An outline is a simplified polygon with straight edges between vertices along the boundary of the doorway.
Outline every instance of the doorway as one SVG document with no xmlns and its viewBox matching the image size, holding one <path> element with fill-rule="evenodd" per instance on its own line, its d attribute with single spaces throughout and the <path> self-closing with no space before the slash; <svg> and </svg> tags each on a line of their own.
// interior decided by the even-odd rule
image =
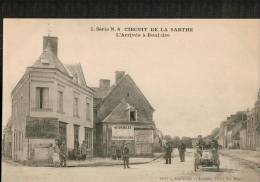
<svg viewBox="0 0 260 182">
<path fill-rule="evenodd" d="M 67 124 L 63 122 L 59 122 L 59 139 L 60 143 L 63 141 L 65 141 L 66 146 L 67 144 L 67 140 L 66 133 L 67 135 L 66 126 Z"/>
</svg>

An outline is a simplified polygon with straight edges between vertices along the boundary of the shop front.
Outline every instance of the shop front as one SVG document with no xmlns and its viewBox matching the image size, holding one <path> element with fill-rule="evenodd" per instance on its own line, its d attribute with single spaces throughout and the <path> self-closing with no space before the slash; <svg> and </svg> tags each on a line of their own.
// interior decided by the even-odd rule
<svg viewBox="0 0 260 182">
<path fill-rule="evenodd" d="M 132 156 L 143 156 L 152 155 L 153 137 L 153 129 L 149 128 L 140 128 L 140 127 L 133 124 L 109 124 L 107 125 L 103 125 L 103 139 L 102 137 L 103 142 L 101 147 L 103 152 L 103 156 L 110 157 L 111 157 L 115 154 L 116 150 L 120 150 L 122 153 L 122 151 L 125 145 L 129 148 L 130 154 Z"/>
</svg>

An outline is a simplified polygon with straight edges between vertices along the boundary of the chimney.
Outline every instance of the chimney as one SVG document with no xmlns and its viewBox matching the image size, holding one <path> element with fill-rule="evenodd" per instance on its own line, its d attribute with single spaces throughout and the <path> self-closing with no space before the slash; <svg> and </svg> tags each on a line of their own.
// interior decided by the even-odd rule
<svg viewBox="0 0 260 182">
<path fill-rule="evenodd" d="M 110 87 L 110 80 L 106 79 L 100 79 L 99 82 L 99 88 L 105 89 L 109 89 Z"/>
<path fill-rule="evenodd" d="M 123 71 L 116 71 L 115 74 L 115 83 L 117 84 L 120 80 L 125 74 L 125 72 Z"/>
<path fill-rule="evenodd" d="M 57 37 L 45 36 L 43 38 L 43 51 L 48 47 L 50 48 L 53 54 L 57 56 L 58 50 L 58 39 Z"/>
</svg>

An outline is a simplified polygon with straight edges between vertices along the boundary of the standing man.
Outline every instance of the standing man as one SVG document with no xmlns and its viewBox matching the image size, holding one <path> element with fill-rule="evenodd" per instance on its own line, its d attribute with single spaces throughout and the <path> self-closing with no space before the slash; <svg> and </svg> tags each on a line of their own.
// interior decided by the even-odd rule
<svg viewBox="0 0 260 182">
<path fill-rule="evenodd" d="M 60 148 L 60 166 L 62 167 L 66 167 L 67 152 L 66 145 L 65 146 L 65 141 L 63 140 L 61 145 Z"/>
<path fill-rule="evenodd" d="M 86 160 L 87 152 L 87 147 L 86 142 L 84 139 L 83 141 L 80 148 L 81 152 L 81 158 L 82 160 Z"/>
<path fill-rule="evenodd" d="M 166 145 L 165 151 L 166 149 L 165 154 L 166 164 L 171 164 L 171 158 L 172 148 L 169 142 L 167 142 Z"/>
<path fill-rule="evenodd" d="M 127 168 L 125 167 L 130 168 L 129 165 L 129 149 L 126 145 L 123 150 L 123 156 L 124 168 Z"/>
<path fill-rule="evenodd" d="M 184 144 L 182 140 L 181 140 L 178 147 L 180 159 L 181 162 L 184 162 L 185 160 L 186 145 Z"/>
</svg>

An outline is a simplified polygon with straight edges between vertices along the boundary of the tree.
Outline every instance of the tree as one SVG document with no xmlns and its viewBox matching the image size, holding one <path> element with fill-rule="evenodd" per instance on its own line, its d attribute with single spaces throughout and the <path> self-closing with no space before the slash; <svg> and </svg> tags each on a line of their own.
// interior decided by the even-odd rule
<svg viewBox="0 0 260 182">
<path fill-rule="evenodd" d="M 165 140 L 168 142 L 172 142 L 172 137 L 170 135 L 166 135 L 163 137 L 164 139 Z"/>
<path fill-rule="evenodd" d="M 172 139 L 172 144 L 173 148 L 177 148 L 179 144 L 180 140 L 180 137 L 176 136 L 175 135 Z"/>
<path fill-rule="evenodd" d="M 186 146 L 188 148 L 192 148 L 192 138 L 188 137 L 184 137 L 186 136 L 182 137 L 182 141 Z"/>
</svg>

